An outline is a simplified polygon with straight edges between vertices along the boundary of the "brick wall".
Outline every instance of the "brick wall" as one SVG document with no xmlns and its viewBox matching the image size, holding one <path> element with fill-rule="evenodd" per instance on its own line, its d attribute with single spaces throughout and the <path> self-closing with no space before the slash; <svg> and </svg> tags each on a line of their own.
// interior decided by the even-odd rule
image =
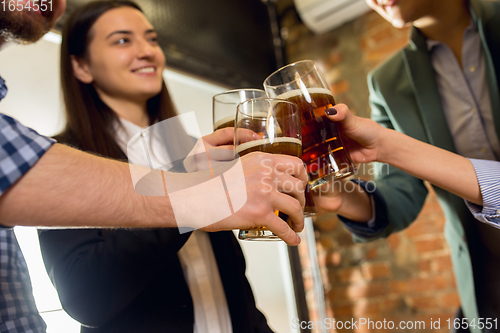
<svg viewBox="0 0 500 333">
<path fill-rule="evenodd" d="M 339 320 L 366 318 L 375 321 L 384 319 L 393 321 L 397 324 L 401 321 L 425 321 L 425 329 L 397 330 L 401 332 L 448 332 L 446 320 L 451 317 L 459 305 L 448 247 L 443 236 L 444 217 L 432 190 L 416 222 L 405 231 L 392 235 L 388 238 L 364 244 L 354 244 L 350 234 L 334 215 L 318 216 L 315 221 L 317 247 L 326 300 L 327 316 Z M 277 1 L 282 14 L 282 33 L 286 40 L 286 49 L 289 62 L 305 59 L 313 59 L 322 65 L 333 93 L 337 101 L 349 105 L 352 111 L 361 116 L 369 117 L 368 92 L 366 80 L 368 72 L 406 44 L 408 40 L 409 30 L 396 30 L 373 11 L 333 31 L 320 35 L 313 35 L 299 20 L 293 10 L 284 11 L 292 3 L 288 0 Z M 307 292 L 313 293 L 307 262 L 304 258 L 304 275 Z M 383 332 L 383 329 L 368 329 L 342 329 L 337 332 Z M 308 296 L 311 312 L 311 320 L 317 320 L 318 316 L 313 298 Z M 433 321 L 440 319 L 441 330 L 430 328 L 431 317 Z"/>
</svg>

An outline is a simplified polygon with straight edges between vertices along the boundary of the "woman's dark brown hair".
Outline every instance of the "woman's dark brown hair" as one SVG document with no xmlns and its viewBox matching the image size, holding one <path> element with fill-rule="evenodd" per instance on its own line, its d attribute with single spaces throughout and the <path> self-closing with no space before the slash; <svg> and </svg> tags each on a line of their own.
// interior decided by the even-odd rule
<svg viewBox="0 0 500 333">
<path fill-rule="evenodd" d="M 123 158 L 123 154 L 114 140 L 113 123 L 119 117 L 99 97 L 92 84 L 81 83 L 74 75 L 71 60 L 71 56 L 88 59 L 88 48 L 92 39 L 91 28 L 100 16 L 112 9 L 123 7 L 130 7 L 142 11 L 138 5 L 130 1 L 95 1 L 78 8 L 67 20 L 64 26 L 62 37 L 60 69 L 61 81 L 66 113 L 66 127 L 61 137 L 68 139 L 82 150 L 94 152 L 104 156 L 115 158 Z M 150 124 L 167 119 L 176 115 L 174 106 L 164 83 L 161 92 L 146 103 L 149 116 Z"/>
</svg>

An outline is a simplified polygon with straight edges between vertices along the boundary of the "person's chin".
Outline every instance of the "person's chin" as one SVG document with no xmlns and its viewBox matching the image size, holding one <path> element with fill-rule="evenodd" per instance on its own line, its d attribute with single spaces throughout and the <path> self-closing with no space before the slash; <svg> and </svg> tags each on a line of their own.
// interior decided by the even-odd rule
<svg viewBox="0 0 500 333">
<path fill-rule="evenodd" d="M 391 23 L 395 28 L 400 29 L 404 28 L 407 24 L 407 23 L 403 17 L 402 13 L 400 12 L 399 8 L 395 7 L 390 7 L 386 9 L 387 17 L 387 21 Z"/>
<path fill-rule="evenodd" d="M 392 24 L 394 28 L 401 29 L 405 27 L 406 26 L 405 22 L 401 19 L 400 18 L 396 18 L 392 20 L 391 23 Z"/>
<path fill-rule="evenodd" d="M 46 22 L 42 16 L 34 13 L 27 13 L 23 12 L 12 13 L 10 18 L 3 19 L 2 34 L 7 41 L 13 41 L 19 43 L 32 43 L 37 41 L 49 30 Z"/>
<path fill-rule="evenodd" d="M 142 89 L 141 91 L 137 91 L 136 94 L 138 98 L 148 100 L 160 94 L 161 90 L 153 89 Z"/>
</svg>

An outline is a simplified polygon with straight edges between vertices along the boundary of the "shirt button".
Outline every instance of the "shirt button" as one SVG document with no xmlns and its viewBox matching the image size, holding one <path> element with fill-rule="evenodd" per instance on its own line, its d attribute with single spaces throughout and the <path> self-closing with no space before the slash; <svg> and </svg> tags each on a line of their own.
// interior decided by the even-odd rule
<svg viewBox="0 0 500 333">
<path fill-rule="evenodd" d="M 476 110 L 476 108 L 472 108 L 471 111 L 471 113 L 475 114 Z"/>
<path fill-rule="evenodd" d="M 143 137 L 147 136 L 146 135 L 146 132 L 141 132 L 140 136 Z"/>
<path fill-rule="evenodd" d="M 476 67 L 474 66 L 470 66 L 469 69 L 470 72 L 473 73 L 476 71 Z"/>
<path fill-rule="evenodd" d="M 488 152 L 487 151 L 487 149 L 483 147 L 482 149 L 481 147 L 481 152 L 484 153 Z"/>
</svg>

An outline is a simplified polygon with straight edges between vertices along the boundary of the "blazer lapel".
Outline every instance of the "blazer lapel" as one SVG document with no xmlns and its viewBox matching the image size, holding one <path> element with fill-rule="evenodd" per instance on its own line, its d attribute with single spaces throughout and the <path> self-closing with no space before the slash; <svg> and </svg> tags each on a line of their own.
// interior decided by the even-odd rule
<svg viewBox="0 0 500 333">
<path fill-rule="evenodd" d="M 430 143 L 441 148 L 454 152 L 456 152 L 454 144 L 444 113 L 430 57 L 428 53 L 425 38 L 418 29 L 413 28 L 411 36 L 410 46 L 406 48 L 402 51 L 405 64 L 416 98 L 424 127 Z"/>
</svg>

